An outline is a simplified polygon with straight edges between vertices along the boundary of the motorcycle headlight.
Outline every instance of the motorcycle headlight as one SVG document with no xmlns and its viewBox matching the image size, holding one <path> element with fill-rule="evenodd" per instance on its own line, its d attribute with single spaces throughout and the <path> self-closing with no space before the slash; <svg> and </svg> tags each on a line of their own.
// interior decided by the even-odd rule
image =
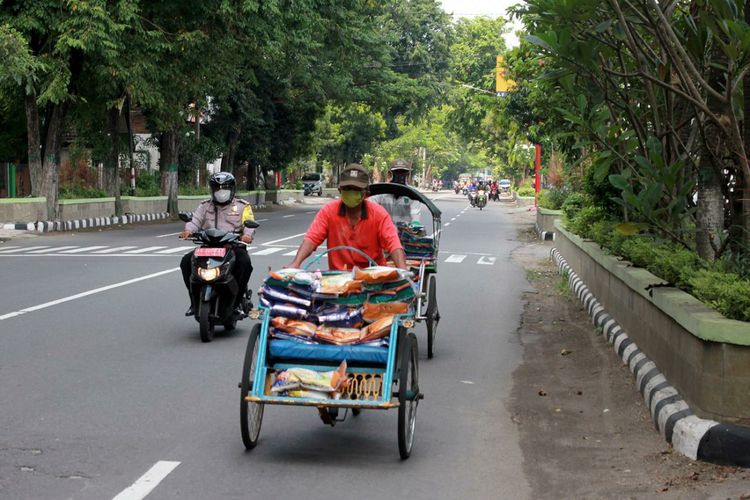
<svg viewBox="0 0 750 500">
<path fill-rule="evenodd" d="M 201 279 L 205 281 L 212 281 L 219 277 L 220 273 L 220 268 L 216 267 L 216 268 L 209 269 L 198 267 L 198 274 Z"/>
</svg>

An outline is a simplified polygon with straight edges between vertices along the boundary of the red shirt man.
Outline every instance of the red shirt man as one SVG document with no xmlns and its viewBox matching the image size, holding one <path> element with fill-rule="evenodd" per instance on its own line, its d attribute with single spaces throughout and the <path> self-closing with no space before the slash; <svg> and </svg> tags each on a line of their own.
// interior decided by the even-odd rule
<svg viewBox="0 0 750 500">
<path fill-rule="evenodd" d="M 339 189 L 342 199 L 329 202 L 319 211 L 308 230 L 295 258 L 288 267 L 299 268 L 304 260 L 322 243 L 327 240 L 328 249 L 338 246 L 350 246 L 361 250 L 380 265 L 385 265 L 384 251 L 388 252 L 398 267 L 406 269 L 405 254 L 396 229 L 387 211 L 379 205 L 364 199 L 369 182 L 368 172 L 361 165 L 349 164 L 340 175 Z M 341 270 L 351 269 L 355 266 L 362 268 L 370 266 L 366 258 L 356 252 L 344 250 L 335 250 L 328 254 L 329 268 Z"/>
</svg>

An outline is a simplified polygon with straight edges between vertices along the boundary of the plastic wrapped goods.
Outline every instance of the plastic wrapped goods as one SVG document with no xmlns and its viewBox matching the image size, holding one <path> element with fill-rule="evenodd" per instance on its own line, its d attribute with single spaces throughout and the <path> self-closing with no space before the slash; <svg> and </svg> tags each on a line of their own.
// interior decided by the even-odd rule
<svg viewBox="0 0 750 500">
<path fill-rule="evenodd" d="M 282 317 L 275 317 L 271 319 L 271 326 L 277 329 L 290 334 L 303 337 L 314 338 L 318 326 L 309 322 L 296 320 L 292 320 Z"/>
<path fill-rule="evenodd" d="M 295 394 L 298 397 L 310 397 L 331 398 L 346 387 L 348 380 L 346 374 L 347 364 L 344 360 L 335 371 L 320 372 L 301 367 L 294 367 L 278 372 L 275 377 L 271 389 L 271 393 L 288 393 L 287 395 Z M 294 392 L 296 391 L 313 391 L 318 394 L 313 395 L 304 393 Z"/>
<path fill-rule="evenodd" d="M 277 290 L 268 286 L 263 286 L 259 291 L 259 295 L 265 298 L 271 302 L 293 303 L 294 304 L 309 308 L 312 303 L 310 300 L 298 297 L 290 293 L 286 293 L 285 291 Z"/>
<path fill-rule="evenodd" d="M 345 273 L 330 274 L 322 276 L 318 283 L 316 291 L 325 294 L 344 294 L 362 292 L 362 282 L 354 278 L 354 272 L 343 272 Z"/>
<path fill-rule="evenodd" d="M 375 321 L 385 316 L 397 314 L 406 314 L 409 309 L 409 304 L 405 302 L 395 302 L 373 303 L 368 302 L 364 304 L 362 316 L 364 320 L 370 322 Z"/>
</svg>

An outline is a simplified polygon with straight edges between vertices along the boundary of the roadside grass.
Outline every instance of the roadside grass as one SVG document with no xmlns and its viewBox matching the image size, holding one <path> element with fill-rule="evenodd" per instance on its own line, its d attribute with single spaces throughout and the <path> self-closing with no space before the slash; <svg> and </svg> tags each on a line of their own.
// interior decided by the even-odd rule
<svg viewBox="0 0 750 500">
<path fill-rule="evenodd" d="M 563 270 L 560 274 L 557 289 L 558 287 L 558 293 L 563 296 L 567 298 L 572 298 L 572 292 L 569 285 L 569 273 L 567 270 Z"/>
<path fill-rule="evenodd" d="M 544 275 L 543 271 L 538 269 L 526 269 L 526 277 L 529 282 L 541 281 L 543 279 Z"/>
</svg>

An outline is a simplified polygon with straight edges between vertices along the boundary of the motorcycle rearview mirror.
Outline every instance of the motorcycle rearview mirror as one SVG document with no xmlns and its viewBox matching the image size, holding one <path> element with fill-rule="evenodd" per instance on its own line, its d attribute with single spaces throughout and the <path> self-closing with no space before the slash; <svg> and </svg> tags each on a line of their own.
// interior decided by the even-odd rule
<svg viewBox="0 0 750 500">
<path fill-rule="evenodd" d="M 184 212 L 179 212 L 178 215 L 179 219 L 184 222 L 189 222 L 193 219 L 192 218 L 188 213 Z"/>
<path fill-rule="evenodd" d="M 257 228 L 261 225 L 255 221 L 247 220 L 246 222 L 245 220 L 243 224 L 245 228 L 253 229 Z"/>
</svg>

